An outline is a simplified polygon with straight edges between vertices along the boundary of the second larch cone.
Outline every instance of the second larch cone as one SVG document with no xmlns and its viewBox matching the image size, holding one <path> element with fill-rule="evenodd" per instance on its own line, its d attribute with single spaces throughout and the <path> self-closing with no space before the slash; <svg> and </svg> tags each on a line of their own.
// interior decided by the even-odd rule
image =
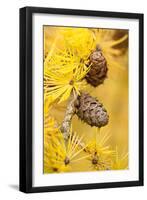
<svg viewBox="0 0 147 200">
<path fill-rule="evenodd" d="M 100 102 L 95 98 L 86 93 L 81 93 L 81 94 L 78 98 L 75 104 L 76 109 L 76 113 L 81 120 L 92 126 L 101 127 L 107 125 L 109 120 L 109 117 L 106 110 Z"/>
<path fill-rule="evenodd" d="M 89 59 L 90 60 L 89 63 L 90 67 L 91 65 L 90 69 L 85 78 L 86 78 L 86 81 L 93 86 L 96 87 L 104 82 L 104 81 L 107 77 L 107 73 L 108 69 L 107 66 L 107 62 L 105 58 L 102 53 L 101 49 L 97 48 L 96 50 L 92 52 Z"/>
</svg>

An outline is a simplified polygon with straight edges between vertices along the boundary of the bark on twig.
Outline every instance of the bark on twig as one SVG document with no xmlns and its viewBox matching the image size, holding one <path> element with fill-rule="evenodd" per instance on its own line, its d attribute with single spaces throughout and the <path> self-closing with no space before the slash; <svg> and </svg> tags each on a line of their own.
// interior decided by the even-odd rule
<svg viewBox="0 0 147 200">
<path fill-rule="evenodd" d="M 72 93 L 69 99 L 69 100 L 65 114 L 65 116 L 60 129 L 63 134 L 65 140 L 68 140 L 70 132 L 71 126 L 71 124 L 72 118 L 75 113 L 75 102 L 77 98 L 77 96 L 74 96 Z"/>
</svg>

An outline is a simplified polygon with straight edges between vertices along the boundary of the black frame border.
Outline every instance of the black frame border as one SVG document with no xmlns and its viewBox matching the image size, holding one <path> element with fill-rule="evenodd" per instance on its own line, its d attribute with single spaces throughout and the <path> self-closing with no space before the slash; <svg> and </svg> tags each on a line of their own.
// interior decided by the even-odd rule
<svg viewBox="0 0 147 200">
<path fill-rule="evenodd" d="M 139 13 L 132 13 L 110 12 L 102 11 L 80 10 L 66 9 L 54 8 L 32 7 L 25 7 L 20 9 L 19 18 L 20 16 L 19 25 L 19 36 L 20 34 L 19 43 L 20 43 L 19 48 L 20 53 L 19 60 L 20 67 L 19 74 L 19 107 L 20 111 L 19 130 L 20 133 L 19 138 L 19 186 L 19 190 L 26 193 L 43 192 L 65 191 L 72 190 L 96 189 L 101 188 L 129 187 L 132 186 L 143 186 L 144 182 L 144 162 L 143 164 L 144 153 L 143 146 L 144 140 L 143 136 L 144 128 L 144 92 L 143 76 L 144 72 L 143 68 L 144 52 L 144 15 Z M 42 13 L 53 14 L 86 16 L 105 17 L 112 18 L 116 18 L 139 19 L 139 83 L 139 145 L 139 180 L 135 181 L 100 183 L 84 184 L 55 186 L 35 187 L 32 186 L 32 136 L 32 75 L 33 77 L 32 70 L 32 17 L 34 13 Z"/>
</svg>

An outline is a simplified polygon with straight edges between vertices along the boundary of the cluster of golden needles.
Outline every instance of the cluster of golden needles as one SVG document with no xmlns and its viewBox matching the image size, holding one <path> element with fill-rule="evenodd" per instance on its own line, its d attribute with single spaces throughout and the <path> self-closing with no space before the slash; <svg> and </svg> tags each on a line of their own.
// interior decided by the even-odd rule
<svg viewBox="0 0 147 200">
<path fill-rule="evenodd" d="M 125 84 L 124 89 L 126 93 L 127 85 L 127 53 L 128 35 L 127 31 L 100 29 L 74 28 L 50 27 L 46 26 L 44 29 L 44 173 L 63 172 L 88 171 L 123 169 L 128 169 L 127 139 L 123 145 L 125 152 L 119 150 L 121 145 L 109 138 L 115 131 L 111 128 L 114 127 L 114 121 L 113 113 L 116 112 L 114 106 L 112 106 L 106 101 L 107 95 L 116 90 L 113 85 L 117 81 L 113 78 L 118 75 L 117 69 L 121 71 L 121 74 L 125 75 L 125 80 L 120 74 L 120 82 Z M 100 127 L 108 127 L 104 132 Z M 125 113 L 120 112 L 122 119 Z M 110 108 L 108 113 L 105 106 Z M 125 103 L 127 100 L 127 96 L 125 96 Z M 125 136 L 127 131 L 124 128 Z M 118 104 L 117 100 L 113 103 Z M 113 99 L 110 95 L 110 101 Z M 124 137 L 119 135 L 121 139 Z M 119 91 L 122 88 L 118 87 Z M 104 106 L 101 102 L 105 103 Z M 115 148 L 111 148 L 115 145 Z M 116 121 L 117 127 L 118 122 Z"/>
</svg>

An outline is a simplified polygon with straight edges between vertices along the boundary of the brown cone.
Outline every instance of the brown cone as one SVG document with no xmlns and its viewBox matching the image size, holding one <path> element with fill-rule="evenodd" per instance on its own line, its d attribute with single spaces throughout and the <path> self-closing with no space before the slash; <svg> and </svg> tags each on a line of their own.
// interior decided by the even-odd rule
<svg viewBox="0 0 147 200">
<path fill-rule="evenodd" d="M 90 71 L 87 73 L 86 78 L 85 76 L 87 82 L 93 86 L 96 87 L 104 82 L 104 81 L 107 77 L 107 73 L 108 69 L 107 66 L 107 62 L 105 58 L 102 53 L 102 52 L 98 47 L 92 54 L 91 52 L 89 65 L 91 65 Z"/>
<path fill-rule="evenodd" d="M 87 123 L 88 124 L 92 126 L 94 126 L 99 127 L 99 128 L 108 124 L 109 117 L 106 110 L 100 102 L 95 98 L 86 93 L 81 93 L 80 97 L 79 95 L 75 106 L 76 108 L 76 113 L 80 119 Z"/>
</svg>

